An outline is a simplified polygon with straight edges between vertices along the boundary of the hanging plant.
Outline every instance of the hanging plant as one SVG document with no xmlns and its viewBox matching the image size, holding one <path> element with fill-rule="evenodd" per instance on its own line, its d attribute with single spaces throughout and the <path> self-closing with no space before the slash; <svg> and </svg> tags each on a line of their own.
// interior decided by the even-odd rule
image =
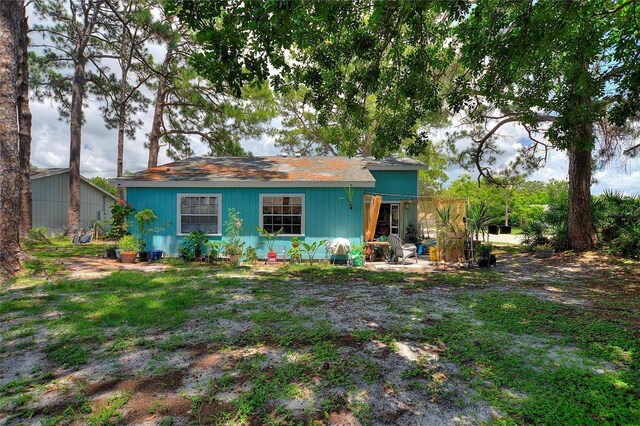
<svg viewBox="0 0 640 426">
<path fill-rule="evenodd" d="M 355 192 L 354 188 L 350 187 L 346 187 L 344 188 L 346 195 L 346 200 L 349 204 L 349 207 L 352 211 L 353 207 L 353 197 Z M 345 198 L 340 198 L 343 199 Z"/>
</svg>

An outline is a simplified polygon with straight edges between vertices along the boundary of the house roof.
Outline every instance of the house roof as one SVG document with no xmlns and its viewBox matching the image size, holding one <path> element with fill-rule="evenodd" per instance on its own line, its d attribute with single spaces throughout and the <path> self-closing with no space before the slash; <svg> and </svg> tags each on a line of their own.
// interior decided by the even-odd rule
<svg viewBox="0 0 640 426">
<path fill-rule="evenodd" d="M 48 177 L 60 174 L 69 173 L 69 168 L 32 168 L 30 172 L 30 176 L 31 180 L 39 179 Z M 92 187 L 96 190 L 113 199 L 113 200 L 117 200 L 117 197 L 100 187 L 95 184 L 90 180 L 84 177 L 85 176 L 80 176 L 81 181 Z"/>
<path fill-rule="evenodd" d="M 426 168 L 424 164 L 416 160 L 401 157 L 384 160 L 375 160 L 371 158 L 351 157 L 293 157 L 271 156 L 269 157 L 193 157 L 147 169 L 131 175 L 113 179 L 111 183 L 125 187 L 163 186 L 168 187 L 201 186 L 232 187 L 288 187 L 296 185 L 311 187 L 342 187 L 349 185 L 356 187 L 375 187 L 375 178 L 371 175 L 370 170 L 416 170 Z"/>
</svg>

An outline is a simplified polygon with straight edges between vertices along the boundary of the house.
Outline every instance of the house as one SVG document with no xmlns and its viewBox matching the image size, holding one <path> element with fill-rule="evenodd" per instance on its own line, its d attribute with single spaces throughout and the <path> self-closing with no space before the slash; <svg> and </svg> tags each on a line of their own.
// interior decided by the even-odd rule
<svg viewBox="0 0 640 426">
<path fill-rule="evenodd" d="M 240 212 L 243 220 L 242 235 L 247 245 L 256 247 L 261 239 L 253 227 L 258 226 L 271 231 L 284 230 L 274 247 L 279 254 L 290 248 L 290 236 L 296 236 L 308 243 L 325 239 L 346 238 L 353 244 L 362 243 L 365 238 L 365 225 L 368 229 L 367 240 L 376 235 L 393 233 L 404 237 L 406 226 L 417 224 L 418 171 L 427 168 L 422 162 L 406 157 L 393 157 L 380 160 L 358 157 L 292 157 L 284 155 L 268 157 L 195 157 L 148 169 L 112 180 L 112 184 L 126 189 L 126 199 L 137 211 L 148 207 L 156 213 L 159 223 L 169 222 L 169 226 L 146 242 L 147 247 L 162 250 L 171 255 L 177 254 L 182 240 L 190 231 L 201 230 L 208 234 L 211 240 L 223 240 L 228 209 L 233 208 Z M 258 246 L 258 255 L 264 258 L 266 249 Z"/>
<path fill-rule="evenodd" d="M 67 228 L 69 201 L 69 168 L 50 168 L 48 169 L 31 169 L 32 217 L 33 227 L 45 227 L 52 233 L 60 233 Z M 111 217 L 110 207 L 117 200 L 115 196 L 92 183 L 91 181 L 81 176 L 80 183 L 80 227 L 90 228 L 94 221 L 107 219 Z"/>
</svg>

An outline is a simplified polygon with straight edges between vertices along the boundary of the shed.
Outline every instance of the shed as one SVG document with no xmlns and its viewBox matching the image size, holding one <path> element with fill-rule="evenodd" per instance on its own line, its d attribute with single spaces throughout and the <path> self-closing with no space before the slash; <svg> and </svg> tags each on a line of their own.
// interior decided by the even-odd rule
<svg viewBox="0 0 640 426">
<path fill-rule="evenodd" d="M 32 219 L 34 227 L 45 227 L 52 233 L 61 233 L 67 226 L 69 199 L 69 168 L 49 168 L 47 169 L 32 169 L 31 174 L 32 208 Z M 117 200 L 115 196 L 99 187 L 81 175 L 80 184 L 80 226 L 84 228 L 90 228 L 94 221 L 107 219 L 111 217 L 111 205 Z"/>
<path fill-rule="evenodd" d="M 354 245 L 381 235 L 396 234 L 403 238 L 417 225 L 418 171 L 428 167 L 419 161 L 406 157 L 394 157 L 378 160 L 360 157 L 304 157 L 272 156 L 268 157 L 194 157 L 148 169 L 112 180 L 112 184 L 125 188 L 127 201 L 137 210 L 149 208 L 157 214 L 159 223 L 170 223 L 167 227 L 146 241 L 147 247 L 162 250 L 173 255 L 177 254 L 181 243 L 189 232 L 199 230 L 205 232 L 211 240 L 225 240 L 224 227 L 230 207 L 239 211 L 243 219 L 243 239 L 247 246 L 257 247 L 259 256 L 266 255 L 261 239 L 253 227 L 260 226 L 271 232 L 284 229 L 274 245 L 279 254 L 290 248 L 290 238 L 294 236 L 309 244 L 325 239 L 346 238 Z"/>
</svg>

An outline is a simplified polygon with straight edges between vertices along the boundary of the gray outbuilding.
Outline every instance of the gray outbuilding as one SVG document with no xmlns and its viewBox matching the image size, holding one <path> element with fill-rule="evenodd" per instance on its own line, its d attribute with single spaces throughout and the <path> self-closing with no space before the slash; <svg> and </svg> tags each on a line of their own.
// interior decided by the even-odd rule
<svg viewBox="0 0 640 426">
<path fill-rule="evenodd" d="M 51 168 L 49 169 L 33 169 L 31 173 L 32 213 L 33 227 L 46 227 L 51 234 L 60 233 L 66 229 L 69 203 L 69 168 Z M 95 221 L 111 218 L 111 205 L 117 201 L 116 197 L 94 184 L 89 180 L 81 176 L 80 187 L 80 226 L 86 229 L 90 228 Z"/>
</svg>

